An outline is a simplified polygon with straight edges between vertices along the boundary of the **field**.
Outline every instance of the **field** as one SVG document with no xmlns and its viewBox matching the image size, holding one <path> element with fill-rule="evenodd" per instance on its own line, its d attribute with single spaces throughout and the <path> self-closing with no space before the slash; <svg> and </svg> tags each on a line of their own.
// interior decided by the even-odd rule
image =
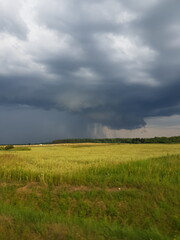
<svg viewBox="0 0 180 240">
<path fill-rule="evenodd" d="M 44 239 L 53 240 L 65 239 L 72 240 L 152 240 L 176 240 L 180 239 L 180 162 L 180 144 L 82 144 L 31 146 L 31 150 L 20 147 L 7 151 L 0 151 L 0 239 L 4 240 L 40 240 Z"/>
</svg>

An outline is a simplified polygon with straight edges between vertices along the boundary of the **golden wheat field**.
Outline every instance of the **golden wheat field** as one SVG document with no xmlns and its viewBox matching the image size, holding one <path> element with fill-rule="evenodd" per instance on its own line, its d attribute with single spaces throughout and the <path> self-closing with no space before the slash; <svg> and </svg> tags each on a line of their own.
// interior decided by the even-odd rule
<svg viewBox="0 0 180 240">
<path fill-rule="evenodd" d="M 180 210 L 179 206 L 180 186 L 180 144 L 61 144 L 53 145 L 16 146 L 8 151 L 1 147 L 0 156 L 0 240 L 87 240 L 180 240 Z"/>
<path fill-rule="evenodd" d="M 65 174 L 85 168 L 96 166 L 100 166 L 110 164 L 116 164 L 121 162 L 138 160 L 163 156 L 175 154 L 180 154 L 180 144 L 146 144 L 142 145 L 124 144 L 66 144 L 64 145 L 47 145 L 43 146 L 39 145 L 31 147 L 31 151 L 18 151 L 18 146 L 15 150 L 6 152 L 0 151 L 1 163 L 3 160 L 3 168 L 14 169 L 18 169 L 29 170 L 34 172 L 49 173 L 54 173 Z"/>
</svg>

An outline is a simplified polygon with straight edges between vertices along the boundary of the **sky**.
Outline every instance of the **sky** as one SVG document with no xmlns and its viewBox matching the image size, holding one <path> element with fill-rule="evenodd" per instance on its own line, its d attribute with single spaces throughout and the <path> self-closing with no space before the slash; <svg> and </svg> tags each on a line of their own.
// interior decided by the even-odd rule
<svg viewBox="0 0 180 240">
<path fill-rule="evenodd" d="M 131 137 L 180 136 L 180 0 L 174 0 L 90 0 L 0 0 L 0 144 L 9 143 L 27 143 L 44 142 L 66 138 L 76 138 Z"/>
</svg>

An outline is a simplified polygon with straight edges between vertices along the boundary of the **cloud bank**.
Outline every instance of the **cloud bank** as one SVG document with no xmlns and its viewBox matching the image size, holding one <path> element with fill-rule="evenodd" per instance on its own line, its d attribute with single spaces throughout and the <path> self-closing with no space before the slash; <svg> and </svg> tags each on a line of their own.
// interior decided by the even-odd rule
<svg viewBox="0 0 180 240">
<path fill-rule="evenodd" d="M 15 123 L 17 108 L 21 113 L 26 124 L 26 116 L 33 121 L 44 122 L 47 128 L 51 129 L 50 137 L 80 137 L 95 136 L 98 126 L 116 130 L 121 129 L 135 129 L 145 127 L 148 118 L 169 117 L 175 115 L 180 115 L 180 25 L 180 2 L 164 0 L 143 1 L 123 0 L 107 0 L 93 1 L 81 0 L 77 1 L 71 0 L 67 1 L 61 0 L 25 0 L 5 1 L 0 0 L 0 96 L 1 118 L 1 126 L 6 127 L 6 120 L 11 108 L 11 125 L 16 127 Z M 41 129 L 38 136 L 33 139 L 45 139 L 44 130 L 48 136 L 49 131 Z M 29 123 L 29 132 L 24 126 L 23 133 L 29 135 L 34 125 Z M 8 134 L 7 141 L 16 134 Z M 41 116 L 40 112 L 47 112 L 45 117 Z M 104 136 L 101 130 L 99 134 Z"/>
</svg>

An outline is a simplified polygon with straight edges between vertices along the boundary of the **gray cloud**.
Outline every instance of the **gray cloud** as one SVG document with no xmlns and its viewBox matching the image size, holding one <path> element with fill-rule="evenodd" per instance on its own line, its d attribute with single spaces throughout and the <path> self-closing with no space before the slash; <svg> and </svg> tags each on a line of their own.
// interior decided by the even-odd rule
<svg viewBox="0 0 180 240">
<path fill-rule="evenodd" d="M 89 123 L 87 129 L 87 121 L 84 120 L 77 115 L 72 114 L 64 112 L 60 112 L 56 110 L 47 110 L 31 107 L 24 105 L 25 106 L 20 106 L 14 107 L 6 106 L 0 107 L 1 117 L 0 133 L 1 132 L 0 144 L 17 144 L 30 143 L 49 142 L 55 139 L 64 138 L 72 138 L 72 134 L 74 138 L 93 137 L 94 132 L 94 127 Z M 81 125 L 81 131 L 78 130 Z M 81 120 L 81 124 L 79 123 Z"/>
<path fill-rule="evenodd" d="M 0 67 L 0 103 L 2 107 L 9 106 L 20 107 L 25 105 L 35 108 L 33 119 L 40 119 L 40 115 L 37 110 L 52 113 L 52 119 L 58 119 L 59 125 L 58 135 L 66 129 L 67 133 L 62 137 L 88 136 L 93 135 L 93 127 L 97 129 L 97 126 L 106 126 L 113 129 L 133 129 L 140 128 L 146 125 L 145 119 L 152 117 L 171 116 L 180 113 L 180 70 L 179 66 L 180 58 L 180 30 L 179 3 L 173 0 L 173 2 L 158 0 L 147 2 L 139 0 L 135 4 L 133 0 L 123 1 L 112 0 L 90 1 L 77 1 L 51 0 L 39 1 L 25 1 L 16 14 L 14 20 L 9 13 L 8 2 L 2 16 L 5 21 L 0 23 L 0 31 L 6 32 L 6 36 L 0 33 L 1 50 Z M 26 35 L 26 39 L 17 39 L 16 37 Z M 67 125 L 72 134 L 68 135 Z M 61 113 L 66 119 L 60 117 Z M 63 122 L 64 128 L 60 127 Z M 57 110 L 60 115 L 55 114 Z M 51 122 L 47 121 L 50 127 Z M 26 108 L 22 112 L 25 114 Z"/>
<path fill-rule="evenodd" d="M 23 19 L 21 16 L 21 14 L 20 10 L 22 6 L 21 0 L 20 2 L 19 0 L 13 1 L 8 0 L 4 1 L 0 1 L 0 32 L 10 33 L 11 34 L 17 36 L 17 37 L 22 39 L 26 38 L 27 30 L 27 28 Z"/>
</svg>

